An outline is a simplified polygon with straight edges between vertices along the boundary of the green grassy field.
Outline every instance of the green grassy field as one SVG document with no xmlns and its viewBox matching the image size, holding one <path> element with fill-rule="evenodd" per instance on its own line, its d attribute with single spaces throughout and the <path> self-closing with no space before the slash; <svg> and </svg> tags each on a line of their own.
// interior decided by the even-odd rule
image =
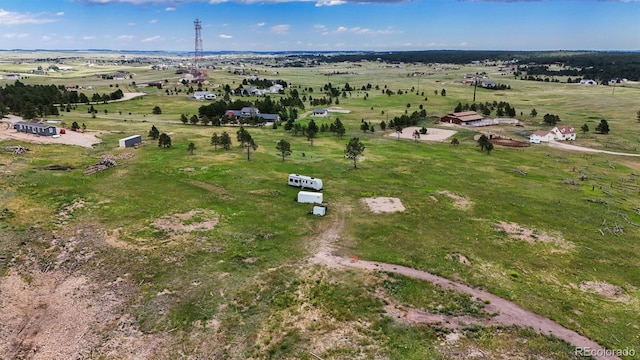
<svg viewBox="0 0 640 360">
<path fill-rule="evenodd" d="M 145 87 L 146 97 L 125 102 L 95 105 L 99 113 L 92 119 L 85 104 L 60 117 L 66 122 L 86 123 L 88 129 L 104 131 L 103 142 L 91 149 L 70 146 L 29 144 L 30 152 L 21 156 L 1 152 L 0 226 L 2 271 L 29 264 L 29 253 L 37 257 L 41 269 L 53 264 L 56 252 L 47 242 L 50 232 L 66 238 L 81 230 L 93 234 L 86 244 L 96 255 L 72 268 L 103 283 L 127 273 L 131 289 L 125 302 L 142 332 L 170 337 L 165 356 L 213 354 L 222 358 L 314 359 L 312 352 L 326 359 L 371 358 L 377 356 L 390 359 L 467 358 L 472 350 L 530 358 L 575 358 L 572 346 L 525 329 L 490 327 L 462 329 L 463 338 L 453 347 L 441 345 L 449 330 L 431 326 L 401 324 L 384 316 L 382 292 L 409 307 L 452 314 L 480 311 L 467 298 L 415 280 L 400 278 L 390 284 L 384 274 L 366 274 L 308 265 L 302 260 L 314 254 L 313 240 L 340 216 L 346 224 L 335 251 L 341 255 L 414 267 L 486 289 L 614 349 L 640 348 L 639 196 L 638 163 L 632 158 L 555 150 L 544 145 L 521 149 L 497 147 L 490 155 L 479 151 L 469 129 L 457 133 L 460 145 L 403 141 L 381 133 L 378 124 L 422 105 L 433 118 L 451 112 L 458 103 L 472 103 L 473 87 L 454 84 L 466 73 L 493 70 L 473 67 L 454 69 L 413 65 L 397 67 L 374 63 L 288 69 L 279 67 L 277 77 L 288 81 L 307 95 L 320 96 L 323 83 L 360 88 L 368 83 L 409 93 L 388 96 L 379 91 L 354 91 L 337 105 L 352 112 L 315 120 L 319 125 L 340 118 L 348 130 L 343 139 L 324 132 L 311 144 L 302 136 L 293 136 L 281 128 L 248 128 L 259 147 L 248 160 L 234 138 L 237 128 L 181 125 L 180 114 L 195 114 L 203 103 Z M 491 129 L 515 137 L 541 126 L 542 114 L 559 114 L 562 124 L 595 126 L 602 118 L 609 120 L 611 134 L 579 136 L 576 144 L 634 153 L 640 136 L 640 126 L 636 120 L 638 87 L 584 87 L 574 84 L 531 82 L 502 77 L 495 80 L 511 86 L 511 91 L 478 90 L 477 101 L 506 101 L 515 107 L 524 126 Z M 324 179 L 328 217 L 309 217 L 310 205 L 293 202 L 297 189 L 285 185 L 288 173 L 308 174 Z M 219 223 L 211 230 L 174 234 L 152 225 L 160 217 L 185 213 L 195 208 L 217 213 Z M 91 79 L 90 70 L 58 76 L 30 76 L 24 83 L 86 83 L 99 93 L 115 91 L 115 81 Z M 172 148 L 162 149 L 149 139 L 139 149 L 117 149 L 118 139 L 131 134 L 146 135 L 152 124 L 172 135 Z M 547 243 L 516 240 L 495 228 L 499 222 L 515 223 L 562 240 Z M 361 198 L 379 196 L 399 197 L 407 210 L 390 214 L 370 214 Z M 134 153 L 115 168 L 83 177 L 84 166 L 93 165 L 104 154 Z M 367 148 L 357 168 L 342 155 L 347 141 L 358 136 Z M 585 282 L 600 282 L 620 287 L 612 299 L 580 288 Z M 230 151 L 216 150 L 208 143 L 212 134 L 226 130 L 235 142 Z M 177 79 L 173 73 L 134 68 L 137 82 L 147 79 Z M 243 79 L 224 69 L 208 73 L 215 84 L 240 83 Z M 283 162 L 274 147 L 280 138 L 291 142 L 293 154 Z M 464 196 L 472 205 L 467 209 L 459 209 L 443 191 Z M 376 133 L 364 133 L 358 129 L 362 119 L 376 124 Z M 61 172 L 42 169 L 53 164 L 74 166 L 73 170 Z M 273 69 L 254 66 L 259 77 L 272 78 Z M 220 323 L 217 333 L 201 324 L 214 320 Z M 465 265 L 450 256 L 459 253 L 469 260 Z M 431 74 L 418 78 L 407 76 L 416 70 Z M 2 64 L 0 70 L 19 71 L 12 64 Z M 190 141 L 197 145 L 193 156 L 186 151 Z M 151 115 L 152 107 L 161 106 L 162 115 Z M 1 146 L 18 145 L 19 141 L 3 141 Z M 532 107 L 538 110 L 538 118 L 529 117 Z M 64 210 L 80 202 L 84 204 L 72 211 Z M 207 335 L 216 340 L 203 346 Z M 111 237 L 118 246 L 106 245 Z M 616 224 L 623 232 L 610 231 Z M 171 295 L 157 296 L 167 289 Z"/>
</svg>

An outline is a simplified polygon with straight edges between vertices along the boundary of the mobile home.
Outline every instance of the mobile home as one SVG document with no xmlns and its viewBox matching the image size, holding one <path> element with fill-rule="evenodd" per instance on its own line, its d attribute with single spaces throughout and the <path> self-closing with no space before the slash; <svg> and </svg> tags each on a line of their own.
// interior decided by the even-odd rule
<svg viewBox="0 0 640 360">
<path fill-rule="evenodd" d="M 321 204 L 323 201 L 323 194 L 321 193 L 315 192 L 299 191 L 297 196 L 296 201 L 300 203 L 314 203 Z"/>
<path fill-rule="evenodd" d="M 302 175 L 296 174 L 290 174 L 288 178 L 288 185 L 297 187 L 302 188 L 313 189 L 311 190 L 321 191 L 323 188 L 323 183 L 321 179 Z"/>
</svg>

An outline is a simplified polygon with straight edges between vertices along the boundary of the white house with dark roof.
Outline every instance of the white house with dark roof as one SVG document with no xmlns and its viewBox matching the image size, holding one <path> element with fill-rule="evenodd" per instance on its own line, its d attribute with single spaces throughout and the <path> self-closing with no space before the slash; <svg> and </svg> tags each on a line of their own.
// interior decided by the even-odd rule
<svg viewBox="0 0 640 360">
<path fill-rule="evenodd" d="M 327 109 L 321 108 L 316 108 L 318 109 L 313 109 L 312 114 L 312 116 L 319 117 L 327 117 L 328 115 L 328 113 Z"/>
</svg>

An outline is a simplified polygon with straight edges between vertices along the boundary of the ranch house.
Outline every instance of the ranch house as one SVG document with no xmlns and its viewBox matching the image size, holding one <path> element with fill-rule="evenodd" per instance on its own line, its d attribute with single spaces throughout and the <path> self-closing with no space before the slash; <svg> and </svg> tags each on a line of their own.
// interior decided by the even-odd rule
<svg viewBox="0 0 640 360">
<path fill-rule="evenodd" d="M 259 109 L 255 107 L 251 106 L 252 107 L 244 107 L 240 110 L 227 110 L 227 117 L 230 119 L 239 119 L 258 118 L 263 119 L 265 123 L 272 123 L 280 120 L 280 116 L 277 114 L 266 114 L 260 113 Z"/>
<path fill-rule="evenodd" d="M 313 109 L 312 116 L 321 117 L 327 117 L 328 115 L 328 113 L 326 109 Z"/>
<path fill-rule="evenodd" d="M 193 97 L 194 99 L 199 100 L 204 100 L 202 99 L 210 100 L 214 100 L 218 97 L 216 95 L 208 91 L 195 91 Z"/>
<path fill-rule="evenodd" d="M 548 142 L 553 139 L 553 135 L 550 131 L 538 130 L 531 134 L 529 138 L 529 142 L 534 144 L 538 144 L 542 142 Z"/>
<path fill-rule="evenodd" d="M 19 121 L 14 124 L 14 128 L 19 132 L 30 133 L 39 135 L 44 136 L 52 136 L 57 134 L 57 130 L 55 126 L 45 124 L 36 122 L 31 122 Z"/>
<path fill-rule="evenodd" d="M 580 82 L 580 84 L 585 85 L 597 85 L 597 82 L 595 80 L 589 79 L 582 79 Z"/>
<path fill-rule="evenodd" d="M 576 139 L 576 132 L 574 127 L 570 125 L 565 125 L 561 126 L 557 126 L 550 130 L 554 135 L 554 139 L 557 140 L 561 141 L 565 141 L 569 140 L 572 141 Z"/>
<path fill-rule="evenodd" d="M 561 126 L 557 126 L 548 131 L 538 130 L 531 134 L 529 138 L 529 142 L 534 144 L 538 144 L 542 142 L 548 142 L 552 140 L 561 141 L 572 141 L 576 139 L 576 133 L 574 127 L 570 125 L 565 125 Z"/>
</svg>

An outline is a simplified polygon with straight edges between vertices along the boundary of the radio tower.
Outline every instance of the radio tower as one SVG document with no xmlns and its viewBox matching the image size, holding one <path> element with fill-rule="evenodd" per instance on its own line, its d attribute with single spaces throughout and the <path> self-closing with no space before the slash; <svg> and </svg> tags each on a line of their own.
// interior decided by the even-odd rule
<svg viewBox="0 0 640 360">
<path fill-rule="evenodd" d="M 203 44 L 201 35 L 201 31 L 202 27 L 199 19 L 194 20 L 195 32 L 195 41 L 194 64 L 194 68 L 197 72 L 202 62 L 203 58 Z"/>
</svg>

